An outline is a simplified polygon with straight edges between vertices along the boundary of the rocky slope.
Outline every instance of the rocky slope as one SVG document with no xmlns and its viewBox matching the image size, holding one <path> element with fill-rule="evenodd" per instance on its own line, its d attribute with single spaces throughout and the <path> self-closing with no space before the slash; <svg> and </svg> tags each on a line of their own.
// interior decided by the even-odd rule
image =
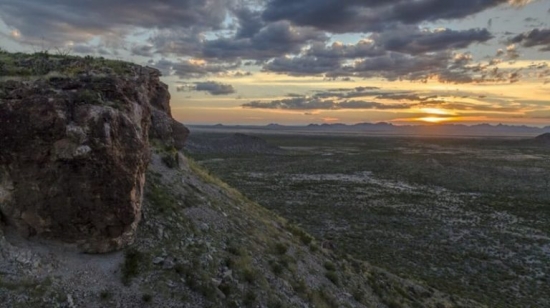
<svg viewBox="0 0 550 308">
<path fill-rule="evenodd" d="M 132 65 L 85 59 L 60 57 L 46 60 L 44 67 L 71 67 L 85 60 L 90 65 L 81 73 L 61 71 L 62 79 L 43 76 L 35 79 L 15 80 L 1 84 L 0 116 L 3 124 L 0 133 L 3 145 L 1 155 L 2 174 L 0 194 L 1 210 L 5 224 L 0 233 L 0 302 L 7 307 L 384 307 L 478 307 L 476 303 L 451 296 L 400 278 L 378 268 L 330 250 L 330 243 L 320 243 L 297 227 L 249 200 L 214 177 L 177 151 L 184 141 L 187 131 L 170 118 L 167 87 L 158 82 L 158 72 Z M 35 56 L 17 55 L 19 64 L 12 62 L 7 71 L 20 73 L 28 62 L 44 60 Z M 89 91 L 86 99 L 72 98 L 85 90 Z M 89 252 L 112 252 L 100 254 L 83 254 L 82 250 Z M 100 83 L 94 83 L 94 78 L 108 78 Z M 76 84 L 65 88 L 59 84 Z"/>
<path fill-rule="evenodd" d="M 1 242 L 0 261 L 0 300 L 12 307 L 265 307 L 479 307 L 476 303 L 460 299 L 394 276 L 388 272 L 347 256 L 334 253 L 326 243 L 318 243 L 299 228 L 250 201 L 179 154 L 179 167 L 170 168 L 162 161 L 166 150 L 158 148 L 153 150 L 152 159 L 148 168 L 142 220 L 138 228 L 135 244 L 123 251 L 100 255 L 82 254 L 70 247 L 37 239 L 23 240 L 16 234 L 7 232 Z"/>
</svg>

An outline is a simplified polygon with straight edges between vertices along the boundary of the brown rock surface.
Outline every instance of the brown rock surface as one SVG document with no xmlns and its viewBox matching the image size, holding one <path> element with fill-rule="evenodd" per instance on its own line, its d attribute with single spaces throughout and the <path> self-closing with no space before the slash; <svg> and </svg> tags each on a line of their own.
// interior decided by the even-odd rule
<svg viewBox="0 0 550 308">
<path fill-rule="evenodd" d="M 149 156 L 149 133 L 178 147 L 180 142 L 185 141 L 188 131 L 184 126 L 173 120 L 170 114 L 168 87 L 159 81 L 159 71 L 128 64 L 123 75 L 105 68 L 71 76 L 45 76 L 33 81 L 10 80 L 0 83 L 0 212 L 4 221 L 25 236 L 40 236 L 78 245 L 85 252 L 102 253 L 118 249 L 132 242 L 140 218 L 143 188 Z"/>
</svg>

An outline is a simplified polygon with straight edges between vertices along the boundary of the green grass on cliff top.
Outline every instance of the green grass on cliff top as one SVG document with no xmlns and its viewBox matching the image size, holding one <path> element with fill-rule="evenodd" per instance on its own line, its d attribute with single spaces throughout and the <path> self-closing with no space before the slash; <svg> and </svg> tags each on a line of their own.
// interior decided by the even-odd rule
<svg viewBox="0 0 550 308">
<path fill-rule="evenodd" d="M 51 53 L 48 51 L 41 51 L 30 54 L 18 52 L 12 53 L 0 49 L 0 78 L 6 79 L 12 77 L 28 78 L 59 74 L 59 75 L 72 76 L 83 74 L 87 74 L 92 71 L 97 71 L 101 73 L 108 73 L 120 75 L 135 74 L 136 65 L 125 61 L 106 59 L 102 57 L 97 58 L 89 56 L 82 57 L 65 54 L 61 52 Z"/>
</svg>

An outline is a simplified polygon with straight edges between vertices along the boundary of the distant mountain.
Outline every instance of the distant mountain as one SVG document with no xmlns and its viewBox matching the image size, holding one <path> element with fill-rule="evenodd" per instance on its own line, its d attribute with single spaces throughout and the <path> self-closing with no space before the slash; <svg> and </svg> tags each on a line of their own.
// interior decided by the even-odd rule
<svg viewBox="0 0 550 308">
<path fill-rule="evenodd" d="M 496 125 L 486 124 L 469 125 L 459 124 L 434 124 L 412 125 L 396 125 L 391 123 L 383 122 L 373 123 L 366 122 L 349 125 L 341 123 L 310 124 L 303 126 L 296 125 L 292 126 L 282 125 L 273 123 L 265 126 L 244 125 L 232 126 L 193 126 L 196 128 L 210 129 L 215 128 L 223 129 L 228 131 L 237 130 L 261 130 L 280 131 L 309 132 L 361 133 L 367 133 L 397 135 L 426 135 L 449 136 L 536 136 L 545 133 L 550 132 L 550 126 L 542 128 L 523 125 L 508 125 L 500 124 Z"/>
</svg>

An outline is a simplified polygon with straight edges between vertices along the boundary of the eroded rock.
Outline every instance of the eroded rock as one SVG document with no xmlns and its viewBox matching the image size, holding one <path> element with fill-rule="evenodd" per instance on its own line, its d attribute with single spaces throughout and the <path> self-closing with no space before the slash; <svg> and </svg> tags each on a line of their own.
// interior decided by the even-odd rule
<svg viewBox="0 0 550 308">
<path fill-rule="evenodd" d="M 42 78 L 36 81 L 10 81 L 1 83 L 0 112 L 0 211 L 7 224 L 26 236 L 39 236 L 77 244 L 84 252 L 101 253 L 119 249 L 132 242 L 140 218 L 143 188 L 149 156 L 149 131 L 164 140 L 171 140 L 174 147 L 179 143 L 175 140 L 185 140 L 187 128 L 172 119 L 169 110 L 169 95 L 167 86 L 160 82 L 158 70 L 129 65 L 125 74 L 87 74 L 61 78 Z M 166 127 L 160 120 L 170 123 Z M 183 132 L 183 136 L 173 136 Z"/>
</svg>

